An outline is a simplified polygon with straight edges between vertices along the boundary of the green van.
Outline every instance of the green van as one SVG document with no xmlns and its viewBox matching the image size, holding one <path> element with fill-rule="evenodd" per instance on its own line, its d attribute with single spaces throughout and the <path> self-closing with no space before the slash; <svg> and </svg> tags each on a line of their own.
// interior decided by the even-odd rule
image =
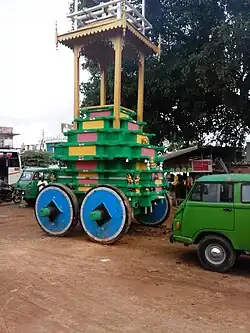
<svg viewBox="0 0 250 333">
<path fill-rule="evenodd" d="M 28 205 L 33 205 L 39 192 L 38 188 L 38 184 L 39 178 L 43 176 L 45 180 L 49 183 L 55 181 L 56 177 L 56 172 L 58 169 L 58 167 L 48 168 L 29 167 L 24 169 L 20 178 L 16 185 L 15 189 L 20 193 L 24 193 L 23 198 Z"/>
<path fill-rule="evenodd" d="M 170 236 L 170 241 L 183 243 L 186 246 L 194 244 L 198 244 L 198 257 L 201 264 L 205 269 L 220 272 L 225 272 L 232 268 L 235 263 L 236 258 L 242 254 L 250 254 L 250 174 L 222 174 L 205 176 L 197 179 L 187 198 L 178 208 L 173 220 L 172 232 Z"/>
</svg>

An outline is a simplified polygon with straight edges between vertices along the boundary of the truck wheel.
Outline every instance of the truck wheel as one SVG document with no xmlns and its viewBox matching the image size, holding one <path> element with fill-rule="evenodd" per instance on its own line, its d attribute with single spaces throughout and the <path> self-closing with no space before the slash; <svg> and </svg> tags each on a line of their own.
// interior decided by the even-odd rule
<svg viewBox="0 0 250 333">
<path fill-rule="evenodd" d="M 236 258 L 236 253 L 229 241 L 222 237 L 214 235 L 208 235 L 201 240 L 199 245 L 198 252 L 198 257 L 202 267 L 208 270 L 222 273 L 226 272 L 232 268 L 235 262 Z"/>
</svg>

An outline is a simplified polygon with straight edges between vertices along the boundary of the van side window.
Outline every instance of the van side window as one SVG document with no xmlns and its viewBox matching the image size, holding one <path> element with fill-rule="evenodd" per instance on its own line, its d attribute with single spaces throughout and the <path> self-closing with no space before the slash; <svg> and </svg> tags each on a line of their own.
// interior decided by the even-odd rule
<svg viewBox="0 0 250 333">
<path fill-rule="evenodd" d="M 202 194 L 201 196 L 202 190 L 202 184 L 197 184 L 193 187 L 192 192 L 190 198 L 191 201 L 202 201 Z"/>
<path fill-rule="evenodd" d="M 194 190 L 191 195 L 191 201 L 213 202 L 233 202 L 233 184 L 224 183 L 218 184 L 220 183 L 209 183 L 205 184 L 198 184 L 194 189 Z"/>
<path fill-rule="evenodd" d="M 241 199 L 242 203 L 250 203 L 250 184 L 244 184 L 246 185 L 242 185 L 241 195 Z"/>
</svg>

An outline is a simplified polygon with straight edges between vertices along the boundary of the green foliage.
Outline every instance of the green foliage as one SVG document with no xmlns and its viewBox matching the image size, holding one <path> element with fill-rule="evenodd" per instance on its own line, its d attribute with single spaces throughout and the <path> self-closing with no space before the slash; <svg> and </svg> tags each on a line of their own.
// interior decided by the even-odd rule
<svg viewBox="0 0 250 333">
<path fill-rule="evenodd" d="M 215 143 L 230 146 L 242 146 L 246 135 L 250 128 L 249 98 L 250 76 L 250 1 L 243 0 L 146 0 L 147 7 L 146 11 L 148 20 L 153 24 L 154 29 L 151 34 L 151 38 L 156 42 L 160 33 L 162 37 L 162 53 L 160 62 L 154 57 L 149 57 L 146 62 L 145 83 L 145 100 L 144 119 L 148 123 L 147 130 L 156 133 L 155 143 L 160 143 L 164 140 L 182 142 L 185 147 L 193 143 L 203 143 L 205 138 L 209 133 Z M 122 104 L 127 107 L 136 109 L 137 99 L 137 63 L 133 60 L 125 62 L 122 73 L 123 79 Z M 86 62 L 83 67 L 90 69 L 91 77 L 90 82 L 81 85 L 84 105 L 96 105 L 99 101 L 99 72 L 97 64 Z M 113 68 L 109 69 L 108 102 L 112 102 L 113 96 Z M 88 1 L 88 6 L 100 2 L 96 1 Z M 85 0 L 81 0 L 81 5 L 84 6 Z"/>
<path fill-rule="evenodd" d="M 23 166 L 28 167 L 47 167 L 50 165 L 55 164 L 55 161 L 50 153 L 45 152 L 41 151 L 25 151 L 21 156 L 22 164 Z"/>
</svg>

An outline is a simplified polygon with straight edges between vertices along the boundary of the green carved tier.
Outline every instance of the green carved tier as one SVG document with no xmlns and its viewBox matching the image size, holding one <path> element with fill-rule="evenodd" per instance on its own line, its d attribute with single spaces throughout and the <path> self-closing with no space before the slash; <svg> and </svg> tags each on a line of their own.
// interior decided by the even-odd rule
<svg viewBox="0 0 250 333">
<path fill-rule="evenodd" d="M 162 162 L 162 158 L 158 155 L 162 150 L 162 148 L 150 144 L 150 140 L 155 135 L 142 132 L 144 123 L 132 120 L 136 114 L 131 110 L 121 107 L 120 123 L 121 123 L 120 129 L 114 129 L 113 126 L 114 117 L 113 112 L 113 106 L 95 107 L 81 109 L 81 118 L 75 120 L 77 124 L 77 129 L 68 131 L 67 135 L 68 139 L 66 143 L 59 144 L 55 148 L 55 158 L 62 162 L 67 166 L 58 173 L 58 181 L 63 184 L 69 187 L 78 195 L 83 195 L 90 189 L 99 185 L 113 185 L 119 188 L 128 198 L 134 210 L 139 212 L 142 207 L 151 207 L 153 201 L 158 198 L 166 194 L 163 177 Z"/>
</svg>

